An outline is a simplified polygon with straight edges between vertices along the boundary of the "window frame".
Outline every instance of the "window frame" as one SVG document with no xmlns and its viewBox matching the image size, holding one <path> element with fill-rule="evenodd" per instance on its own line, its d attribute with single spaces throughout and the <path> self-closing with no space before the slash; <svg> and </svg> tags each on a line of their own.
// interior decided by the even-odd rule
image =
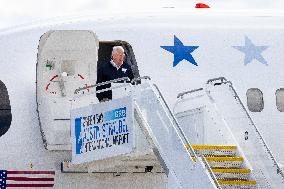
<svg viewBox="0 0 284 189">
<path fill-rule="evenodd" d="M 280 88 L 276 90 L 275 93 L 276 103 L 275 101 L 277 109 L 279 112 L 284 112 L 284 93 L 284 88 Z M 277 106 L 280 105 L 278 104 L 279 100 L 277 99 L 279 99 L 279 95 L 277 94 L 281 91 L 283 94 L 283 98 L 279 101 L 282 101 L 283 103 L 279 103 L 282 104 L 282 107 Z"/>
<path fill-rule="evenodd" d="M 264 103 L 263 92 L 258 88 L 251 88 L 247 89 L 246 95 L 247 99 L 247 106 L 249 111 L 252 112 L 262 112 L 264 109 Z M 257 92 L 261 95 L 258 96 L 258 99 L 260 99 L 260 100 L 259 104 L 256 100 L 258 100 L 256 99 L 249 98 L 252 97 L 249 93 L 253 93 Z M 261 106 L 257 108 L 256 108 L 258 104 L 259 105 Z M 253 101 L 251 100 L 255 100 L 255 101 Z M 253 105 L 255 106 L 252 106 Z"/>
</svg>

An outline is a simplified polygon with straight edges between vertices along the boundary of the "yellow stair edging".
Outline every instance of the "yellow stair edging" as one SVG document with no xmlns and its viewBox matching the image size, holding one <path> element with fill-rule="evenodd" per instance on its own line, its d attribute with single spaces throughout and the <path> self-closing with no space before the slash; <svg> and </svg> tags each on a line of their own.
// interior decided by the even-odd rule
<svg viewBox="0 0 284 189">
<path fill-rule="evenodd" d="M 224 184 L 235 185 L 233 184 L 239 185 L 243 185 L 241 184 L 246 185 L 255 185 L 256 183 L 256 181 L 254 180 L 218 180 L 218 183 L 220 184 Z"/>
<path fill-rule="evenodd" d="M 250 169 L 240 168 L 214 168 L 213 167 L 212 172 L 221 173 L 250 173 L 251 171 Z"/>
<path fill-rule="evenodd" d="M 244 161 L 244 158 L 242 157 L 236 157 L 238 156 L 234 157 L 236 156 L 232 157 L 223 157 L 213 156 L 211 157 L 206 157 L 204 158 L 208 161 Z"/>
<path fill-rule="evenodd" d="M 217 145 L 193 145 L 195 144 L 191 145 L 194 150 L 236 150 L 237 148 L 237 146 Z M 190 145 L 188 144 L 186 144 L 184 145 L 187 150 L 188 150 Z"/>
<path fill-rule="evenodd" d="M 238 161 L 242 162 L 245 160 L 241 157 L 234 157 L 236 156 L 232 157 L 224 157 L 213 156 L 209 157 L 205 157 L 206 160 L 209 161 L 223 162 L 228 161 Z M 194 156 L 191 156 L 192 160 L 195 161 L 196 161 L 196 160 Z"/>
</svg>

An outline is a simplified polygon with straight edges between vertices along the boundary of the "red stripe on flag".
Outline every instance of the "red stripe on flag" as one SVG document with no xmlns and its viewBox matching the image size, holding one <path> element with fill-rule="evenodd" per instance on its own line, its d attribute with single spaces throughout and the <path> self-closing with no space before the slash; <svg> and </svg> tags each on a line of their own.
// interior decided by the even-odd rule
<svg viewBox="0 0 284 189">
<path fill-rule="evenodd" d="M 7 180 L 20 181 L 54 181 L 54 178 L 34 178 L 30 177 L 32 178 L 26 177 L 7 177 Z"/>
<path fill-rule="evenodd" d="M 12 187 L 16 188 L 16 187 L 20 188 L 21 187 L 23 188 L 28 187 L 33 188 L 54 187 L 54 185 L 55 177 L 54 179 L 55 171 L 21 171 L 14 170 L 10 171 L 1 171 L 6 174 L 6 179 L 2 174 L 2 179 L 3 181 L 3 177 L 6 181 L 6 187 Z"/>
<path fill-rule="evenodd" d="M 48 174 L 55 175 L 55 171 L 7 171 L 8 174 Z"/>
<path fill-rule="evenodd" d="M 7 184 L 7 187 L 52 187 L 55 185 L 53 184 Z"/>
</svg>

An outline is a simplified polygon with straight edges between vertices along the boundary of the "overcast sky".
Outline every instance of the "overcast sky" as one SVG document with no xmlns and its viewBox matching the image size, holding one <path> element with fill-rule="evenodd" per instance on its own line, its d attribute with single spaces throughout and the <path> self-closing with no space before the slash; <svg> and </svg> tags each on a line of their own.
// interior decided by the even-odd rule
<svg viewBox="0 0 284 189">
<path fill-rule="evenodd" d="M 194 8 L 195 3 L 202 2 L 209 4 L 212 9 L 245 9 L 252 8 L 258 9 L 267 8 L 271 9 L 284 10 L 284 0 L 138 0 L 140 1 L 134 0 L 21 0 L 0 0 L 0 29 L 11 27 L 24 24 L 31 22 L 49 18 L 73 15 L 87 14 L 91 14 L 96 11 L 101 10 L 111 13 L 114 10 L 150 10 L 153 8 L 169 7 L 182 8 Z"/>
</svg>

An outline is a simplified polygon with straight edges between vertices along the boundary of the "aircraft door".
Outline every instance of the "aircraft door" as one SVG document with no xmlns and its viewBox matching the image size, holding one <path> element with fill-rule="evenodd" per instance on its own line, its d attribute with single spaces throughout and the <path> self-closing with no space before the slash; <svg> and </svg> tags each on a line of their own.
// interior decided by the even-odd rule
<svg viewBox="0 0 284 189">
<path fill-rule="evenodd" d="M 60 30 L 56 31 L 50 31 L 41 36 L 38 48 L 37 71 L 37 98 L 38 112 L 43 139 L 44 142 L 47 149 L 56 150 L 65 150 L 70 149 L 69 139 L 70 123 L 70 116 L 71 102 L 74 96 L 74 91 L 80 87 L 86 87 L 96 83 L 97 71 L 98 50 L 99 44 L 98 39 L 94 32 L 85 30 Z M 91 93 L 93 89 L 87 89 L 80 92 L 84 93 Z M 89 99 L 94 101 L 97 99 Z"/>
</svg>

